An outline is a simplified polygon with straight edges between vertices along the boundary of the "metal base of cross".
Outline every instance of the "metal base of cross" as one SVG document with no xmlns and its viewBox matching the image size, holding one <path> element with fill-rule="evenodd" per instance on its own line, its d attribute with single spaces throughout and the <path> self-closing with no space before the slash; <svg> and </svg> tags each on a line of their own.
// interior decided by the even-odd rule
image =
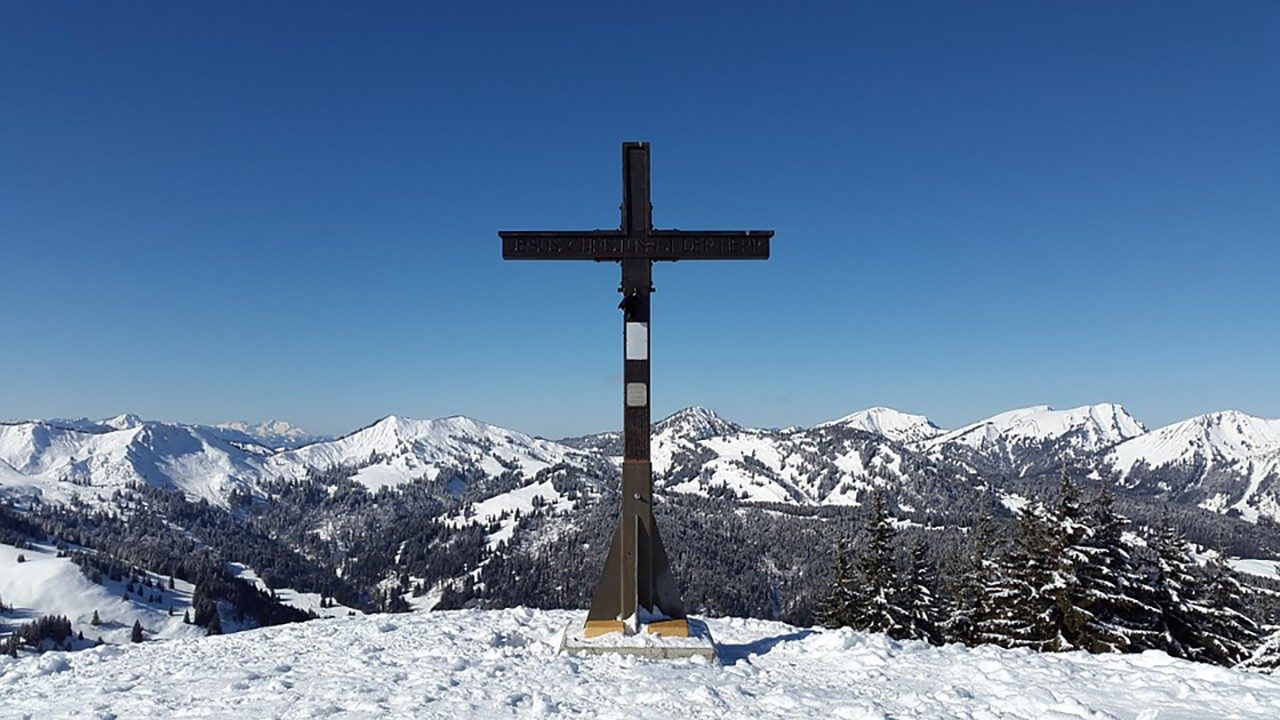
<svg viewBox="0 0 1280 720">
<path fill-rule="evenodd" d="M 616 620 L 587 620 L 583 628 L 583 638 L 590 639 L 611 633 L 636 634 L 643 633 L 666 637 L 690 637 L 689 623 L 686 618 L 656 620 L 646 623 L 637 623 L 636 633 L 628 633 L 628 627 L 624 621 Z"/>
<path fill-rule="evenodd" d="M 639 633 L 626 634 L 624 621 L 587 621 L 586 626 L 571 625 L 564 631 L 559 648 L 560 652 L 597 654 L 621 654 L 660 659 L 699 658 L 712 663 L 718 660 L 718 652 L 705 623 L 699 620 L 682 618 L 658 620 L 639 624 Z"/>
<path fill-rule="evenodd" d="M 652 470 L 650 461 L 625 459 L 622 468 L 622 495 L 619 519 L 601 577 L 593 594 L 587 620 L 587 629 L 600 634 L 617 631 L 627 634 L 637 633 L 642 625 L 649 625 L 668 634 L 676 633 L 685 614 L 678 586 L 671 569 L 652 510 Z"/>
</svg>

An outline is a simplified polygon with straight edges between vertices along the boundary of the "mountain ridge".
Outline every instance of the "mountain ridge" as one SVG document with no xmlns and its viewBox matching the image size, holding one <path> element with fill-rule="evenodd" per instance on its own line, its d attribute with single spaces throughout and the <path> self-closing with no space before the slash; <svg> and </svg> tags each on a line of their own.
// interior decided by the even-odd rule
<svg viewBox="0 0 1280 720">
<path fill-rule="evenodd" d="M 938 476 L 1001 475 L 1030 478 L 1072 466 L 1086 467 L 1096 478 L 1222 512 L 1234 510 L 1254 521 L 1261 515 L 1280 519 L 1280 422 L 1230 410 L 1208 413 L 1149 431 L 1119 404 L 1103 403 L 1060 410 L 1041 405 L 1007 411 L 950 431 L 937 427 L 925 417 L 876 406 L 810 427 L 781 430 L 747 428 L 699 405 L 682 409 L 653 424 L 655 485 L 677 492 L 729 493 L 740 499 L 809 505 L 860 504 L 859 495 L 871 488 L 936 482 Z M 564 463 L 584 469 L 621 454 L 621 435 L 615 431 L 559 441 L 543 439 L 461 415 L 422 420 L 392 414 L 342 436 L 279 449 L 239 440 L 236 428 L 147 421 L 126 413 L 104 421 L 23 421 L 0 424 L 0 456 L 13 470 L 0 477 L 0 494 L 42 493 L 49 500 L 142 482 L 181 490 L 190 496 L 225 505 L 231 492 L 249 491 L 273 477 L 303 478 L 338 467 L 351 468 L 354 479 L 372 490 L 435 479 L 459 469 L 490 477 L 512 474 L 530 480 L 539 472 Z"/>
</svg>

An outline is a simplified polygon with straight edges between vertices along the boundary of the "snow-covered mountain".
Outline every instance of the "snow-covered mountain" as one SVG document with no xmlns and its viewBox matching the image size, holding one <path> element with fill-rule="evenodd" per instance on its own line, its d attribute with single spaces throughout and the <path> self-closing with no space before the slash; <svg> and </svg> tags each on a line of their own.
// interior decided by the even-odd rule
<svg viewBox="0 0 1280 720">
<path fill-rule="evenodd" d="M 493 476 L 512 471 L 530 478 L 540 470 L 567 460 L 589 461 L 590 453 L 459 416 L 425 421 L 390 416 L 348 435 L 278 452 L 243 437 L 239 430 L 147 421 L 123 423 L 121 430 L 104 422 L 86 421 L 76 425 L 38 421 L 0 424 L 0 495 L 40 495 L 44 500 L 63 501 L 76 497 L 89 501 L 110 495 L 110 491 L 136 483 L 181 490 L 189 497 L 225 506 L 232 491 L 252 491 L 261 479 L 299 478 L 341 467 L 356 471 L 354 479 L 372 490 L 418 479 L 435 480 L 443 469 Z"/>
<path fill-rule="evenodd" d="M 329 441 L 316 443 L 274 455 L 266 461 L 265 468 L 269 474 L 302 477 L 310 470 L 321 471 L 340 466 L 359 469 L 353 478 L 372 490 L 420 479 L 435 481 L 443 470 L 476 470 L 492 477 L 513 471 L 531 479 L 537 472 L 554 464 L 588 457 L 586 452 L 460 416 L 429 420 L 415 420 L 392 415 L 348 435 Z"/>
<path fill-rule="evenodd" d="M 1280 420 L 1265 420 L 1230 411 L 1201 416 L 1150 433 L 1120 405 L 1104 404 L 1061 410 L 1040 406 L 1010 411 L 950 431 L 940 429 L 923 416 L 874 407 L 810 428 L 750 429 L 699 406 L 682 410 L 654 424 L 652 450 L 657 485 L 670 491 L 805 505 L 856 504 L 866 489 L 891 486 L 908 498 L 922 498 L 958 478 L 988 477 L 1036 478 L 1067 466 L 1138 491 L 1225 512 L 1236 509 L 1247 518 L 1280 517 Z M 555 442 L 462 417 L 420 420 L 391 416 L 342 437 L 277 450 L 266 433 L 277 432 L 279 440 L 298 439 L 301 431 L 288 424 L 203 426 L 145 421 L 128 414 L 104 420 L 21 421 L 0 425 L 0 495 L 41 495 L 45 500 L 92 499 L 137 482 L 172 489 L 225 506 L 234 491 L 254 491 L 262 481 L 279 478 L 301 479 L 343 467 L 370 490 L 439 478 L 511 477 L 517 487 L 548 467 L 565 464 L 606 477 L 621 451 L 621 434 L 612 432 Z"/>
<path fill-rule="evenodd" d="M 313 434 L 286 421 L 280 420 L 272 420 L 256 424 L 240 421 L 221 423 L 214 427 L 226 432 L 229 439 L 234 439 L 255 442 L 273 450 L 292 449 L 303 445 L 326 440 L 330 438 Z"/>
<path fill-rule="evenodd" d="M 246 488 L 259 475 L 260 459 L 224 439 L 220 433 L 200 426 L 138 421 L 131 418 L 118 424 L 96 423 L 75 428 L 61 424 L 32 421 L 0 425 L 0 466 L 8 466 L 0 472 L 0 494 L 37 493 L 47 500 L 64 501 L 76 496 L 89 501 L 135 482 L 179 490 L 191 497 L 222 504 L 231 491 Z"/>
<path fill-rule="evenodd" d="M 640 715 L 680 718 L 1144 718 L 1274 718 L 1280 715 L 1279 677 L 1176 660 L 1156 650 L 1141 654 L 1038 653 L 987 646 L 972 649 L 956 644 L 939 647 L 844 629 L 802 628 L 765 620 L 714 617 L 707 622 L 719 647 L 720 661 L 660 661 L 631 657 L 561 654 L 556 651 L 565 627 L 583 622 L 582 611 L 515 609 L 361 616 L 287 625 L 183 642 L 155 642 L 18 658 L 0 657 L 0 694 L 5 714 L 17 717 L 166 717 L 184 713 L 232 717 L 250 711 L 264 717 L 314 716 L 448 718 L 543 717 L 631 718 Z"/>
<path fill-rule="evenodd" d="M 912 496 L 917 483 L 939 476 L 934 463 L 912 452 L 891 437 L 866 430 L 866 419 L 823 424 L 811 429 L 768 430 L 744 428 L 702 408 L 688 408 L 656 424 L 651 451 L 657 485 L 674 492 L 727 495 L 740 499 L 812 505 L 860 503 L 868 489 L 890 485 L 902 488 L 906 496 Z M 898 434 L 906 423 L 886 412 L 870 412 L 874 420 L 883 420 L 888 432 Z"/>
<path fill-rule="evenodd" d="M 679 411 L 656 423 L 653 429 L 653 437 L 655 441 L 667 438 L 678 438 L 694 441 L 741 431 L 741 426 L 727 420 L 706 407 L 694 406 Z"/>
<path fill-rule="evenodd" d="M 887 407 L 873 407 L 830 421 L 820 424 L 819 428 L 835 426 L 843 426 L 882 436 L 904 444 L 913 444 L 936 437 L 944 432 L 925 416 L 905 413 Z"/>
<path fill-rule="evenodd" d="M 1146 428 L 1120 405 L 1106 403 L 1056 411 L 1045 405 L 1008 411 L 925 440 L 918 446 L 932 454 L 951 453 L 967 459 L 983 470 L 1007 473 L 1020 476 L 1051 471 L 1093 455 L 1125 440 L 1145 434 Z"/>
<path fill-rule="evenodd" d="M 24 422 L 38 422 L 59 427 L 98 433 L 139 427 L 144 421 L 138 415 L 131 413 L 122 413 L 112 417 L 94 420 L 84 417 L 74 419 L 66 418 L 54 418 L 46 420 L 30 420 Z"/>
<path fill-rule="evenodd" d="M 1236 411 L 1221 411 L 1191 418 L 1131 439 L 1112 448 L 1102 459 L 1123 485 L 1195 503 L 1219 512 L 1234 510 L 1253 520 L 1260 514 L 1280 519 L 1280 419 L 1262 419 Z"/>
</svg>

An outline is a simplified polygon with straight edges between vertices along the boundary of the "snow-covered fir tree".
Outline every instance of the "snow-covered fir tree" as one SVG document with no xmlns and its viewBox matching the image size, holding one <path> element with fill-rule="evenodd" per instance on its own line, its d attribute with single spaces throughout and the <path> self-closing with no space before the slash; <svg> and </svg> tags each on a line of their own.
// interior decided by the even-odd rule
<svg viewBox="0 0 1280 720">
<path fill-rule="evenodd" d="M 1280 627 L 1268 627 L 1268 633 L 1260 642 L 1248 658 L 1237 666 L 1241 668 L 1272 673 L 1280 671 Z"/>
<path fill-rule="evenodd" d="M 1058 649 L 1052 616 L 1056 612 L 1052 599 L 1047 593 L 1054 581 L 1053 538 L 1045 511 L 1036 504 L 1028 504 L 1019 511 L 1019 531 L 1016 538 L 999 557 L 997 573 L 987 587 L 984 600 L 985 611 L 977 623 L 977 638 L 980 643 L 991 643 L 1011 648 L 1024 647 L 1042 650 Z"/>
<path fill-rule="evenodd" d="M 1122 651 L 1138 651 L 1160 647 L 1159 609 L 1146 601 L 1152 596 L 1148 577 L 1136 559 L 1125 537 L 1125 530 L 1129 523 L 1128 519 L 1114 511 L 1113 496 L 1108 486 L 1104 484 L 1097 496 L 1088 504 L 1086 519 L 1092 531 L 1086 544 L 1094 562 L 1082 569 L 1082 586 L 1089 592 L 1092 612 L 1103 632 L 1084 640 L 1082 647 L 1093 652 Z"/>
<path fill-rule="evenodd" d="M 817 619 L 824 627 L 833 628 L 852 625 L 851 613 L 855 588 L 854 579 L 851 570 L 847 552 L 847 541 L 842 538 L 837 544 L 835 572 L 829 586 L 828 592 L 817 611 Z"/>
<path fill-rule="evenodd" d="M 1117 624 L 1112 605 L 1121 594 L 1121 582 L 1117 573 L 1124 569 L 1113 567 L 1111 549 L 1105 543 L 1119 543 L 1122 539 L 1112 535 L 1116 527 L 1108 527 L 1108 537 L 1103 537 L 1092 516 L 1081 503 L 1080 492 L 1064 469 L 1059 485 L 1059 501 L 1049 519 L 1048 529 L 1055 535 L 1050 546 L 1056 560 L 1052 583 L 1046 591 L 1054 602 L 1048 620 L 1054 624 L 1054 650 L 1084 649 L 1094 653 L 1120 651 L 1128 645 L 1128 637 Z"/>
<path fill-rule="evenodd" d="M 989 612 L 986 600 L 988 592 L 998 575 L 996 528 L 990 511 L 984 506 L 974 521 L 966 542 L 957 548 L 951 566 L 955 569 L 947 583 L 948 597 L 946 618 L 941 622 L 941 630 L 946 640 L 971 646 L 979 644 L 979 625 Z"/>
<path fill-rule="evenodd" d="M 1251 651 L 1259 642 L 1259 627 L 1245 612 L 1244 599 L 1247 593 L 1234 572 L 1217 557 L 1208 562 L 1205 568 L 1205 579 L 1201 587 L 1201 596 L 1197 602 L 1203 618 L 1196 624 L 1201 638 L 1201 660 L 1229 666 L 1242 662 L 1251 656 Z"/>
<path fill-rule="evenodd" d="M 904 637 L 910 624 L 908 610 L 901 605 L 903 594 L 900 590 L 893 550 L 894 531 L 887 512 L 883 495 L 877 494 L 872 505 L 872 515 L 866 533 L 865 543 L 859 554 L 857 564 L 857 590 L 853 595 L 851 611 L 851 625 L 857 629 L 886 633 L 895 637 Z"/>
<path fill-rule="evenodd" d="M 1152 583 L 1153 601 L 1160 609 L 1160 626 L 1164 636 L 1164 650 L 1175 656 L 1203 662 L 1231 665 L 1244 661 L 1257 641 L 1257 625 L 1241 612 L 1244 593 L 1233 573 L 1219 562 L 1211 561 L 1206 571 L 1198 570 L 1187 543 L 1166 518 L 1161 520 L 1147 537 L 1156 571 Z"/>
<path fill-rule="evenodd" d="M 922 540 L 918 540 L 911 547 L 900 593 L 900 605 L 907 610 L 907 624 L 903 631 L 904 638 L 923 640 L 936 644 L 941 643 L 943 637 L 940 627 L 942 619 L 942 604 L 938 594 L 938 569 L 927 553 L 927 547 Z"/>
</svg>

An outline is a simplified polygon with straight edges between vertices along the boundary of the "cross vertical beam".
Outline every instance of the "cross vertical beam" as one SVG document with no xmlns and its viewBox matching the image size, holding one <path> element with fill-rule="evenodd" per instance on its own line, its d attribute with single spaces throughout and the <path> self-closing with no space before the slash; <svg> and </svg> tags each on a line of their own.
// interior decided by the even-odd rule
<svg viewBox="0 0 1280 720">
<path fill-rule="evenodd" d="M 601 578 L 593 595 L 585 631 L 586 637 L 617 630 L 633 634 L 643 623 L 648 631 L 663 634 L 688 634 L 684 608 L 652 511 L 650 347 L 652 268 L 656 261 L 723 259 L 768 259 L 772 231 L 685 231 L 653 229 L 650 196 L 649 144 L 641 142 L 629 142 L 622 145 L 623 194 L 620 229 L 587 231 L 501 231 L 504 260 L 567 259 L 619 262 L 621 266 L 620 307 L 623 313 L 624 395 L 621 501 L 619 520 Z"/>
</svg>

